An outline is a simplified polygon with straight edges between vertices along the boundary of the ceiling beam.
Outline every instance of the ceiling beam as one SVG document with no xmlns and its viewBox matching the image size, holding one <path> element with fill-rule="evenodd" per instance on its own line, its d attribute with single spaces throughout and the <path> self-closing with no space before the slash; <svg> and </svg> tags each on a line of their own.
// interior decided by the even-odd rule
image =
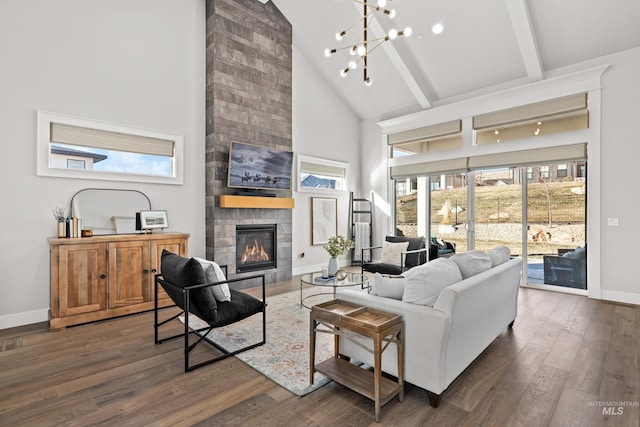
<svg viewBox="0 0 640 427">
<path fill-rule="evenodd" d="M 383 49 L 412 94 L 423 109 L 427 109 L 431 107 L 431 103 L 426 95 L 420 87 L 400 55 L 393 45 L 393 43 L 385 43 L 387 42 L 381 44 Z M 375 17 L 369 17 L 368 29 L 371 30 L 376 38 L 381 38 L 386 36 L 386 33 L 381 26 Z M 352 3 L 360 15 L 362 13 L 362 4 L 354 1 Z"/>
<path fill-rule="evenodd" d="M 543 79 L 543 72 L 542 65 L 532 24 L 527 4 L 527 0 L 505 0 L 511 21 L 528 77 L 530 81 L 538 81 Z"/>
</svg>

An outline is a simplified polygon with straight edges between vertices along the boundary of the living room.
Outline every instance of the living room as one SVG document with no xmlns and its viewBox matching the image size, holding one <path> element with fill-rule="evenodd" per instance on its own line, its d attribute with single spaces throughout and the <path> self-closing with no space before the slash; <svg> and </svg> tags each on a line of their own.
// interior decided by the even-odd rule
<svg viewBox="0 0 640 427">
<path fill-rule="evenodd" d="M 3 122 L 0 134 L 10 144 L 2 171 L 3 199 L 11 204 L 4 213 L 6 248 L 1 261 L 5 274 L 0 293 L 0 330 L 48 321 L 50 301 L 50 269 L 48 237 L 56 235 L 56 225 L 50 214 L 55 207 L 66 206 L 77 191 L 91 187 L 141 190 L 148 195 L 154 208 L 168 210 L 170 230 L 189 233 L 189 255 L 207 256 L 207 207 L 211 205 L 212 193 L 207 188 L 206 13 L 205 1 L 123 1 L 86 4 L 78 1 L 28 2 L 3 1 L 0 10 L 3 33 L 0 50 L 4 58 L 1 107 Z M 636 155 L 634 101 L 640 93 L 636 77 L 640 68 L 640 48 L 635 44 L 622 51 L 557 70 L 545 70 L 547 80 L 535 85 L 523 81 L 507 90 L 499 88 L 462 99 L 446 100 L 422 115 L 361 116 L 346 104 L 344 96 L 326 82 L 339 76 L 325 75 L 314 66 L 294 27 L 292 41 L 292 94 L 291 149 L 297 154 L 349 163 L 349 189 L 361 195 L 377 195 L 375 241 L 379 243 L 392 227 L 388 219 L 387 149 L 381 120 L 389 131 L 397 123 L 414 121 L 424 124 L 452 116 L 470 117 L 468 105 L 482 103 L 505 108 L 543 93 L 548 99 L 561 95 L 553 85 L 564 78 L 563 90 L 575 83 L 573 73 L 608 65 L 594 81 L 589 79 L 583 88 L 599 98 L 599 119 L 592 131 L 600 140 L 589 141 L 589 199 L 591 206 L 588 222 L 590 251 L 589 298 L 640 305 L 640 293 L 633 270 L 636 238 L 640 238 L 640 231 L 631 227 L 640 200 L 629 196 Z M 37 110 L 184 135 L 184 181 L 182 185 L 72 179 L 37 176 L 36 170 Z M 317 270 L 328 256 L 321 246 L 311 245 L 311 193 L 296 192 L 294 187 L 295 208 L 291 212 L 291 275 Z M 349 193 L 339 193 L 338 199 L 338 232 L 348 234 Z M 607 218 L 619 218 L 619 227 L 608 227 Z M 266 9 L 274 6 L 254 1 Z"/>
</svg>

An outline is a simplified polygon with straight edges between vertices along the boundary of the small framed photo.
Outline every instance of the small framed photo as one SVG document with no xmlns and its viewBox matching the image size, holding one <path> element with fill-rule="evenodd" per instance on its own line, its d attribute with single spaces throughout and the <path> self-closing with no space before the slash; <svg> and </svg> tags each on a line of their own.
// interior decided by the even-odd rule
<svg viewBox="0 0 640 427">
<path fill-rule="evenodd" d="M 140 212 L 140 227 L 142 230 L 153 229 L 162 229 L 168 227 L 168 221 L 167 212 L 164 210 L 144 210 Z"/>
</svg>

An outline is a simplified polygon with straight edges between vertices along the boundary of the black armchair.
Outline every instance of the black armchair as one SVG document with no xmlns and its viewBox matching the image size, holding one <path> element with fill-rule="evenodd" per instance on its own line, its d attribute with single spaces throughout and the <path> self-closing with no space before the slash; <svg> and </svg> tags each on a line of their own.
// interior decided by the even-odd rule
<svg viewBox="0 0 640 427">
<path fill-rule="evenodd" d="M 154 337 L 156 345 L 177 338 L 184 337 L 184 367 L 186 372 L 262 345 L 266 343 L 266 308 L 265 279 L 264 275 L 257 275 L 230 280 L 215 281 L 207 283 L 205 272 L 200 262 L 193 258 L 185 258 L 163 249 L 161 260 L 161 274 L 155 275 L 154 300 Z M 229 351 L 213 341 L 208 335 L 213 329 L 234 323 L 262 312 L 262 340 L 234 351 Z M 212 288 L 226 284 L 232 284 L 241 281 L 262 281 L 262 300 L 230 288 L 230 301 L 216 301 Z M 189 354 L 201 341 L 206 341 L 222 352 L 223 354 L 190 366 Z M 183 311 L 159 322 L 158 291 L 160 285 L 172 300 Z M 184 314 L 184 333 L 160 339 L 159 328 Z M 206 322 L 208 326 L 197 329 L 189 328 L 189 312 Z M 191 338 L 195 333 L 197 337 Z"/>
<path fill-rule="evenodd" d="M 363 263 L 361 267 L 362 273 L 366 272 L 396 275 L 402 274 L 404 271 L 438 257 L 438 247 L 431 244 L 428 250 L 425 246 L 425 241 L 424 237 L 411 238 L 402 236 L 386 236 L 385 240 L 390 243 L 400 243 L 407 242 L 409 243 L 406 251 L 401 252 L 399 263 L 387 263 L 379 261 L 374 261 Z M 370 259 L 373 260 L 373 251 L 379 249 L 383 249 L 383 246 L 377 246 L 362 249 L 362 260 Z"/>
</svg>

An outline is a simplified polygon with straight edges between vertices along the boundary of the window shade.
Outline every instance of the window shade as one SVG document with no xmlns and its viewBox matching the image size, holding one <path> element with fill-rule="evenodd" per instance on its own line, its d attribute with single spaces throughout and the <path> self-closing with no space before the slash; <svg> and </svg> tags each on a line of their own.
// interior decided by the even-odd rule
<svg viewBox="0 0 640 427">
<path fill-rule="evenodd" d="M 461 132 L 461 120 L 454 120 L 452 121 L 438 124 L 425 127 L 388 135 L 388 144 L 390 145 L 415 141 L 423 140 L 450 135 Z"/>
<path fill-rule="evenodd" d="M 428 162 L 406 165 L 392 166 L 390 174 L 392 179 L 407 178 L 416 176 L 435 175 L 446 173 L 464 172 L 468 171 L 468 158 L 464 157 L 464 158 L 451 159 L 439 161 Z"/>
<path fill-rule="evenodd" d="M 563 146 L 525 150 L 444 160 L 406 165 L 392 166 L 390 174 L 392 179 L 399 179 L 411 177 L 466 172 L 473 170 L 487 169 L 497 167 L 519 166 L 560 161 L 582 160 L 586 159 L 587 144 L 575 144 Z"/>
<path fill-rule="evenodd" d="M 345 168 L 343 167 L 324 164 L 316 163 L 305 161 L 300 161 L 300 173 L 305 173 L 314 175 L 318 175 L 332 177 L 336 177 L 345 178 L 346 172 Z"/>
<path fill-rule="evenodd" d="M 555 99 L 494 112 L 478 115 L 473 117 L 473 128 L 477 130 L 482 129 L 502 126 L 507 124 L 521 122 L 538 118 L 585 109 L 587 108 L 587 93 L 580 93 L 582 94 L 573 95 Z"/>
<path fill-rule="evenodd" d="M 556 161 L 582 160 L 586 158 L 586 144 L 576 144 L 572 145 L 544 148 L 525 150 L 470 157 L 468 165 L 470 170 L 474 170 L 495 167 L 515 166 L 546 163 Z"/>
<path fill-rule="evenodd" d="M 50 128 L 51 142 L 104 149 L 162 156 L 173 157 L 174 153 L 174 143 L 173 141 L 136 135 L 82 127 L 72 125 L 50 122 Z"/>
</svg>

